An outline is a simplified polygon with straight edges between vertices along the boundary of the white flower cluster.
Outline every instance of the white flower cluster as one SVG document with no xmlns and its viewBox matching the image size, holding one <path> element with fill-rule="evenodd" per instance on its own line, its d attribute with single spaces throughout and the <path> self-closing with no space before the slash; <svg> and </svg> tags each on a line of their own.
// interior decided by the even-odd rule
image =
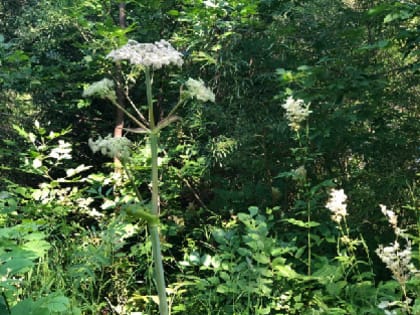
<svg viewBox="0 0 420 315">
<path fill-rule="evenodd" d="M 331 217 L 334 222 L 338 223 L 342 222 L 340 221 L 347 216 L 346 203 L 347 197 L 345 194 L 343 189 L 338 190 L 334 189 L 332 189 L 330 193 L 330 198 L 327 203 L 326 206 L 332 213 Z"/>
<path fill-rule="evenodd" d="M 385 264 L 391 271 L 394 277 L 400 284 L 404 284 L 409 278 L 411 274 L 415 274 L 417 271 L 415 267 L 411 261 L 412 253 L 411 242 L 407 240 L 407 245 L 405 249 L 401 250 L 398 241 L 396 241 L 392 244 L 391 242 L 390 246 L 385 247 L 381 245 L 376 249 L 376 253 Z"/>
<path fill-rule="evenodd" d="M 113 137 L 110 135 L 104 138 L 99 137 L 96 141 L 89 139 L 88 143 L 91 150 L 95 153 L 99 151 L 104 155 L 108 156 L 112 158 L 117 158 L 125 160 L 130 157 L 130 151 L 131 141 L 125 137 Z"/>
<path fill-rule="evenodd" d="M 84 97 L 88 97 L 95 96 L 102 98 L 107 98 L 116 99 L 116 95 L 114 87 L 114 82 L 109 79 L 105 78 L 101 80 L 93 83 L 84 89 L 82 96 Z"/>
<path fill-rule="evenodd" d="M 194 97 L 203 102 L 205 102 L 209 101 L 214 103 L 215 101 L 215 96 L 213 92 L 208 88 L 204 85 L 204 83 L 201 79 L 197 80 L 190 78 L 189 78 L 185 84 L 187 88 L 189 96 L 193 98 L 195 98 Z"/>
<path fill-rule="evenodd" d="M 58 146 L 52 149 L 48 156 L 55 159 L 59 161 L 65 159 L 70 159 L 72 158 L 71 153 L 72 151 L 71 144 L 61 140 L 58 141 Z"/>
<path fill-rule="evenodd" d="M 127 44 L 117 49 L 111 51 L 106 57 L 115 61 L 127 60 L 134 65 L 141 65 L 155 69 L 159 69 L 163 66 L 173 64 L 180 67 L 183 63 L 182 54 L 173 48 L 170 43 L 163 39 L 158 42 L 153 43 L 139 43 L 134 40 L 129 40 Z"/>
<path fill-rule="evenodd" d="M 385 315 L 397 315 L 397 311 L 395 310 L 389 310 L 389 308 L 394 307 L 392 306 L 398 305 L 399 301 L 390 302 L 388 301 L 383 301 L 378 305 L 378 309 L 379 308 L 383 310 Z"/>
<path fill-rule="evenodd" d="M 309 105 L 305 105 L 303 100 L 300 99 L 296 100 L 291 96 L 289 96 L 286 101 L 287 102 L 281 106 L 286 110 L 286 114 L 285 115 L 288 121 L 289 121 L 289 125 L 293 130 L 297 131 L 300 129 L 300 125 L 309 115 L 309 114 L 313 112 L 309 110 Z"/>
<path fill-rule="evenodd" d="M 419 272 L 411 262 L 412 255 L 412 251 L 411 242 L 407 240 L 407 244 L 405 249 L 401 250 L 399 242 L 395 239 L 394 243 L 389 246 L 384 247 L 383 245 L 379 245 L 375 252 L 385 264 L 391 271 L 394 277 L 399 283 L 403 285 L 408 280 L 411 275 Z M 402 230 L 398 226 L 397 215 L 392 211 L 387 209 L 385 205 L 380 205 L 381 211 L 387 218 L 389 223 L 392 227 L 397 238 L 402 234 Z"/>
<path fill-rule="evenodd" d="M 387 217 L 388 221 L 394 230 L 397 235 L 400 234 L 400 230 L 397 225 L 398 221 L 398 217 L 395 213 L 394 211 L 390 210 L 387 209 L 385 205 L 380 204 L 381 212 Z"/>
</svg>

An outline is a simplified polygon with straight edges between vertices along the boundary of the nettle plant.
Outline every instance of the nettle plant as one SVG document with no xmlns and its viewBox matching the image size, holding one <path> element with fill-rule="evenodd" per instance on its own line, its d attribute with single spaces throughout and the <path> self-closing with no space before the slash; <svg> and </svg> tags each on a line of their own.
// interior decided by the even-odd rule
<svg viewBox="0 0 420 315">
<path fill-rule="evenodd" d="M 174 66 L 181 67 L 183 63 L 182 54 L 173 48 L 171 44 L 164 39 L 154 43 L 139 43 L 130 39 L 127 44 L 110 52 L 106 57 L 117 63 L 127 62 L 132 69 L 132 74 L 137 75 L 144 74 L 147 102 L 147 115 L 142 114 L 141 106 L 136 106 L 126 93 L 130 105 L 135 114 L 133 114 L 118 102 L 117 94 L 115 88 L 115 82 L 107 78 L 92 84 L 85 89 L 83 93 L 84 97 L 98 97 L 109 100 L 112 104 L 118 108 L 137 125 L 137 128 L 125 129 L 129 132 L 145 134 L 148 138 L 148 142 L 151 156 L 151 200 L 145 200 L 141 195 L 127 166 L 130 161 L 130 152 L 131 142 L 125 137 L 114 138 L 108 137 L 104 139 L 100 138 L 95 141 L 89 140 L 90 147 L 95 152 L 100 151 L 101 153 L 120 160 L 124 169 L 136 192 L 136 200 L 122 208 L 130 215 L 147 222 L 149 228 L 152 245 L 154 264 L 154 272 L 159 302 L 159 310 L 161 315 L 169 315 L 169 308 L 167 299 L 161 248 L 159 227 L 160 205 L 158 165 L 159 134 L 163 128 L 180 119 L 175 113 L 185 103 L 194 98 L 202 102 L 215 102 L 215 96 L 211 90 L 205 86 L 203 81 L 190 78 L 184 83 L 185 89 L 181 89 L 179 100 L 166 117 L 156 123 L 156 116 L 152 88 L 154 72 L 165 66 Z"/>
</svg>

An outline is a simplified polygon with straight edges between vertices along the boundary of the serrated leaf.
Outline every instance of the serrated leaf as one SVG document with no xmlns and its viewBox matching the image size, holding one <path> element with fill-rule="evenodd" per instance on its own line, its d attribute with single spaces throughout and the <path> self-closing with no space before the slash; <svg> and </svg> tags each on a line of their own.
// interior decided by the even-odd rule
<svg viewBox="0 0 420 315">
<path fill-rule="evenodd" d="M 290 266 L 286 265 L 277 265 L 279 266 L 275 266 L 275 270 L 279 276 L 284 277 L 290 279 L 296 278 L 300 275 L 294 271 Z"/>
<path fill-rule="evenodd" d="M 48 309 L 52 312 L 56 312 L 60 313 L 64 312 L 69 309 L 70 303 L 68 298 L 64 296 L 56 296 L 48 300 L 48 304 L 46 305 Z"/>
<path fill-rule="evenodd" d="M 384 21 L 384 23 L 389 23 L 395 20 L 403 20 L 408 18 L 412 15 L 407 11 L 403 10 L 399 12 L 394 12 L 389 14 L 385 16 Z"/>
<path fill-rule="evenodd" d="M 250 250 L 242 247 L 239 247 L 237 250 L 237 253 L 238 251 L 239 255 L 244 256 L 249 256 L 251 254 Z"/>
<path fill-rule="evenodd" d="M 24 315 L 22 314 L 29 315 L 33 315 L 33 307 L 34 303 L 32 299 L 29 298 L 19 302 L 19 303 L 14 306 L 11 310 L 11 315 Z"/>
<path fill-rule="evenodd" d="M 3 264 L 1 265 L 0 270 L 0 274 L 4 275 L 7 274 L 16 274 L 20 272 L 24 271 L 30 268 L 34 265 L 32 261 L 28 259 L 22 258 L 18 258 L 16 259 L 12 259 L 7 261 Z"/>
<path fill-rule="evenodd" d="M 28 242 L 27 242 L 21 247 L 29 252 L 30 252 L 34 253 L 36 257 L 33 258 L 43 257 L 47 251 L 51 248 L 51 246 L 47 241 L 43 240 L 33 240 Z"/>
<path fill-rule="evenodd" d="M 270 258 L 266 255 L 262 253 L 257 253 L 253 255 L 253 258 L 259 263 L 264 264 L 268 264 L 270 262 Z"/>
</svg>

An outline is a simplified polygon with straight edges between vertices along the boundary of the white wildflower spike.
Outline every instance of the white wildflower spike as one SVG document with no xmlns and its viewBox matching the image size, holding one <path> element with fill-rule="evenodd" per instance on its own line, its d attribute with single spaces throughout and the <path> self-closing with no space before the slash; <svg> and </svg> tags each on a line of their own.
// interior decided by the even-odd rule
<svg viewBox="0 0 420 315">
<path fill-rule="evenodd" d="M 106 57 L 115 61 L 127 60 L 134 65 L 140 65 L 153 68 L 154 69 L 159 69 L 163 66 L 172 64 L 180 67 L 183 63 L 182 54 L 173 48 L 171 44 L 163 39 L 158 42 L 153 43 L 139 43 L 134 40 L 129 40 L 127 44 L 117 49 L 111 51 Z"/>
<path fill-rule="evenodd" d="M 114 87 L 114 82 L 109 79 L 105 78 L 101 80 L 93 83 L 84 89 L 82 96 L 85 97 L 90 97 L 94 96 L 102 98 L 109 98 L 114 100 L 116 99 L 116 95 Z"/>
<path fill-rule="evenodd" d="M 380 204 L 381 212 L 387 217 L 388 221 L 394 230 L 394 231 L 398 231 L 399 230 L 397 224 L 398 220 L 397 222 L 398 216 L 392 211 L 387 209 L 385 205 Z"/>
<path fill-rule="evenodd" d="M 387 268 L 391 271 L 394 277 L 400 284 L 403 284 L 411 277 L 409 276 L 418 272 L 411 261 L 412 255 L 411 241 L 407 241 L 406 249 L 402 250 L 400 248 L 400 244 L 396 241 L 389 246 L 383 247 L 385 246 L 381 245 L 376 249 L 376 253 L 385 264 Z"/>
<path fill-rule="evenodd" d="M 131 141 L 125 137 L 111 137 L 111 135 L 106 136 L 108 137 L 103 138 L 99 137 L 96 141 L 89 139 L 88 143 L 91 150 L 95 153 L 99 151 L 104 155 L 114 158 L 116 157 L 120 159 L 124 160 L 128 159 L 130 155 L 130 151 Z"/>
<path fill-rule="evenodd" d="M 285 115 L 288 121 L 289 121 L 289 125 L 293 130 L 298 131 L 300 128 L 300 124 L 305 120 L 306 120 L 310 113 L 312 113 L 313 112 L 309 110 L 309 105 L 305 105 L 303 100 L 299 99 L 295 100 L 292 96 L 289 96 L 286 101 L 287 102 L 281 106 L 286 110 L 286 114 Z"/>
<path fill-rule="evenodd" d="M 346 217 L 347 215 L 346 203 L 347 197 L 345 194 L 343 189 L 338 190 L 334 189 L 332 189 L 330 193 L 330 198 L 325 206 L 333 213 L 331 217 L 334 222 L 339 223 L 340 223 L 342 219 Z"/>
<path fill-rule="evenodd" d="M 190 78 L 189 78 L 185 84 L 187 88 L 188 93 L 190 97 L 194 98 L 194 97 L 203 102 L 205 102 L 209 101 L 214 103 L 215 101 L 215 96 L 213 92 L 208 88 L 204 85 L 204 83 L 201 79 L 197 80 Z"/>
</svg>

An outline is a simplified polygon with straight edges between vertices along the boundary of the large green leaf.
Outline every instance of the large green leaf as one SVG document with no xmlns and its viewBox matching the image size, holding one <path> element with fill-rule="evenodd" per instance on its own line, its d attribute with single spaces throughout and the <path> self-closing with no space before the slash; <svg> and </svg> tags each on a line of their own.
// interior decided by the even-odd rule
<svg viewBox="0 0 420 315">
<path fill-rule="evenodd" d="M 13 258 L 3 263 L 0 267 L 0 274 L 4 275 L 8 274 L 13 275 L 23 272 L 28 271 L 34 264 L 32 260 L 21 258 L 13 259 Z"/>
</svg>

